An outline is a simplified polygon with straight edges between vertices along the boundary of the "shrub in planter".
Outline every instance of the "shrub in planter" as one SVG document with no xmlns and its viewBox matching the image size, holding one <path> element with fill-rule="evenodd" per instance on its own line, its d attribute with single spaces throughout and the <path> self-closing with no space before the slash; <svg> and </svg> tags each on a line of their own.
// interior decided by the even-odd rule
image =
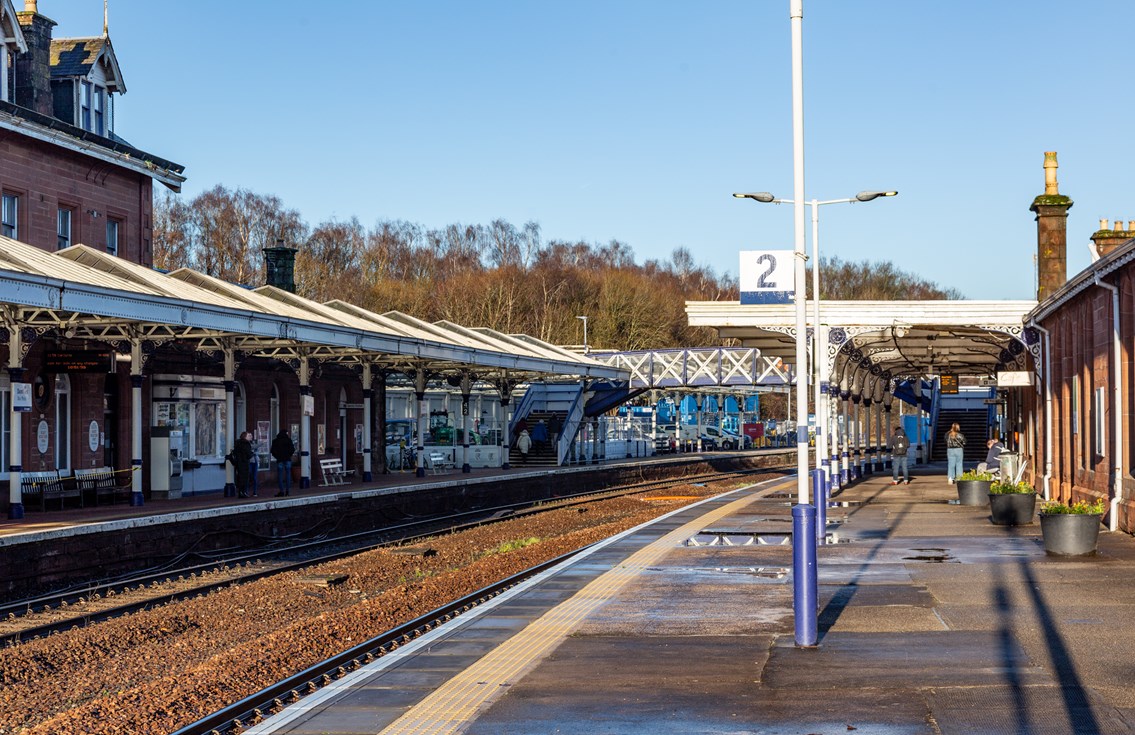
<svg viewBox="0 0 1135 735">
<path fill-rule="evenodd" d="M 1035 490 L 1026 482 L 1015 483 L 1007 482 L 997 482 L 992 484 L 988 495 L 991 514 L 991 521 L 996 525 L 1023 525 L 1031 523 L 1035 509 L 1036 499 Z"/>
<path fill-rule="evenodd" d="M 1068 504 L 1053 502 L 1046 503 L 1042 508 L 1040 518 L 1043 543 L 1047 553 L 1059 555 L 1083 555 L 1094 554 L 1096 550 L 1100 525 L 1105 508 L 1105 500 L 1099 499 L 1093 502 L 1079 501 Z"/>
<path fill-rule="evenodd" d="M 974 506 L 985 505 L 988 501 L 988 496 L 993 479 L 993 474 L 971 470 L 962 473 L 957 479 L 957 489 L 960 504 Z"/>
</svg>

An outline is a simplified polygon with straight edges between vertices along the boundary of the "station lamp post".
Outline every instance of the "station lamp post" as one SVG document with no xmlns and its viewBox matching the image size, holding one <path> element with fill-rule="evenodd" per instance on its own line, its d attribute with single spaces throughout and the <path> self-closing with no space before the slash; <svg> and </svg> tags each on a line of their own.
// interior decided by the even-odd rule
<svg viewBox="0 0 1135 735">
<path fill-rule="evenodd" d="M 820 315 L 818 210 L 820 206 L 841 203 L 869 202 L 881 197 L 897 196 L 898 191 L 861 191 L 853 197 L 829 200 L 808 200 L 803 203 L 811 208 L 812 240 L 813 342 L 813 381 L 816 418 L 816 454 L 815 467 L 821 475 L 826 496 L 830 492 L 832 474 L 836 470 L 828 466 L 828 433 L 826 429 L 829 418 L 825 409 L 826 403 L 822 398 L 828 381 L 827 362 L 821 339 Z M 752 200 L 759 203 L 795 204 L 795 200 L 781 199 L 768 192 L 734 193 L 735 198 Z M 820 502 L 817 497 L 818 522 L 825 522 L 825 509 L 819 507 Z M 817 530 L 821 536 L 826 532 L 821 524 Z"/>
</svg>

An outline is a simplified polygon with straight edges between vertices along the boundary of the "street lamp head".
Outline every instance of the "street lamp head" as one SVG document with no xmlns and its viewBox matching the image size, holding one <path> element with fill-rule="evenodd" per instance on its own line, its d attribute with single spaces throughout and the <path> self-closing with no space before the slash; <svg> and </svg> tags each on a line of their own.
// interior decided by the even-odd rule
<svg viewBox="0 0 1135 735">
<path fill-rule="evenodd" d="M 734 193 L 733 196 L 740 199 L 751 199 L 759 202 L 770 203 L 775 201 L 775 196 L 768 192 L 758 192 L 754 193 Z"/>
<path fill-rule="evenodd" d="M 862 202 L 868 202 L 880 197 L 887 197 L 896 196 L 898 192 L 896 191 L 863 191 L 858 193 L 855 197 L 856 200 Z"/>
</svg>

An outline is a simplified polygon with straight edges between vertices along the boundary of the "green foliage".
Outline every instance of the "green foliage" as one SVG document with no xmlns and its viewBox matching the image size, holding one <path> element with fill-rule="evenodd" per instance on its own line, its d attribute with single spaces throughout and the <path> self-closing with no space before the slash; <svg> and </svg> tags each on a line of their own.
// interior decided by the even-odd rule
<svg viewBox="0 0 1135 735">
<path fill-rule="evenodd" d="M 970 470 L 962 473 L 957 479 L 960 481 L 991 481 L 995 478 L 990 472 L 980 472 L 976 470 Z"/>
<path fill-rule="evenodd" d="M 1054 515 L 1060 514 L 1083 515 L 1101 515 L 1105 512 L 1106 504 L 1104 499 L 1097 499 L 1092 502 L 1083 500 L 1077 501 L 1067 504 L 1055 501 L 1051 501 L 1044 504 L 1041 511 L 1043 514 Z"/>
<path fill-rule="evenodd" d="M 1008 483 L 998 482 L 991 485 L 990 494 L 1028 494 L 1035 493 L 1034 488 L 1027 482 L 1023 481 L 1018 483 Z"/>
<path fill-rule="evenodd" d="M 521 549 L 540 543 L 541 539 L 537 537 L 530 537 L 525 539 L 519 539 L 502 543 L 499 546 L 484 553 L 484 557 L 496 554 L 502 554 Z"/>
</svg>

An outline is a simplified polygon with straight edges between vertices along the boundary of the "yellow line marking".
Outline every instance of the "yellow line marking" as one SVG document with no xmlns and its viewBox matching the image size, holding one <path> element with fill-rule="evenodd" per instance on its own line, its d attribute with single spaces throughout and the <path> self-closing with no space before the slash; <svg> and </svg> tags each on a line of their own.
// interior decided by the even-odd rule
<svg viewBox="0 0 1135 735">
<path fill-rule="evenodd" d="M 476 714 L 494 701 L 508 685 L 515 683 L 541 659 L 546 656 L 588 616 L 649 567 L 687 538 L 706 526 L 751 504 L 759 496 L 749 495 L 710 512 L 664 536 L 630 556 L 623 564 L 610 570 L 591 582 L 572 598 L 549 611 L 510 639 L 440 687 L 380 733 L 394 735 L 455 733 L 474 720 Z"/>
</svg>

